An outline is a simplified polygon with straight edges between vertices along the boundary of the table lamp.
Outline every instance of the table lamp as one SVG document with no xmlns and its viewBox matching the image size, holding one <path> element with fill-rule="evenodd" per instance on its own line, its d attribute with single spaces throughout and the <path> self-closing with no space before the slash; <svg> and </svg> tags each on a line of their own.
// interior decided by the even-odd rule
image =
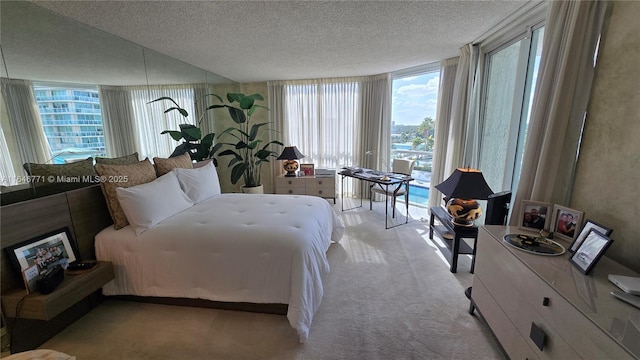
<svg viewBox="0 0 640 360">
<path fill-rule="evenodd" d="M 482 174 L 479 170 L 468 168 L 457 168 L 452 175 L 443 182 L 434 187 L 446 196 L 445 201 L 448 199 L 446 206 L 448 212 L 452 217 L 453 225 L 471 227 L 474 222 L 482 213 L 481 207 L 476 200 L 486 200 L 488 196 L 493 194 Z"/>
<path fill-rule="evenodd" d="M 304 158 L 304 155 L 298 150 L 296 146 L 289 146 L 284 148 L 283 152 L 281 154 L 276 160 L 285 160 L 283 164 L 283 168 L 287 173 L 283 176 L 290 177 L 295 177 L 299 166 L 298 162 L 296 160 Z"/>
</svg>

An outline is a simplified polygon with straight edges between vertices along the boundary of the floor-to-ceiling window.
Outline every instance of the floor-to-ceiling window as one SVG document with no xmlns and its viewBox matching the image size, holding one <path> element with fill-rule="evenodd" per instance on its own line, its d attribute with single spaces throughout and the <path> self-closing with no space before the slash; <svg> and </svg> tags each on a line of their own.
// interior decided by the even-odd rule
<svg viewBox="0 0 640 360">
<path fill-rule="evenodd" d="M 393 80 L 392 89 L 393 100 L 392 105 L 391 160 L 397 158 L 415 160 L 413 176 L 416 180 L 412 184 L 410 195 L 410 203 L 427 206 L 431 176 L 431 169 L 433 157 L 435 120 L 436 120 L 439 83 L 439 68 L 425 68 L 419 72 L 395 75 Z"/>
<path fill-rule="evenodd" d="M 483 173 L 487 182 L 494 192 L 514 189 L 518 183 L 527 130 L 540 60 L 544 27 L 539 25 L 528 32 L 518 36 L 487 53 L 485 65 L 485 80 L 483 108 L 481 119 L 482 123 L 479 167 Z"/>
</svg>

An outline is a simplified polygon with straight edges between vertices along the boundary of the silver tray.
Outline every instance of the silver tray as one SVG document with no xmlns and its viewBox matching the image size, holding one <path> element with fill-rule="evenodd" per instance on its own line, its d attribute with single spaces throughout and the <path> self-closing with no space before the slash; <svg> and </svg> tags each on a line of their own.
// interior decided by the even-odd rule
<svg viewBox="0 0 640 360">
<path fill-rule="evenodd" d="M 503 242 L 519 250 L 534 254 L 548 256 L 558 256 L 564 254 L 566 250 L 561 244 L 553 240 L 542 237 L 522 234 L 509 234 L 504 236 Z"/>
</svg>

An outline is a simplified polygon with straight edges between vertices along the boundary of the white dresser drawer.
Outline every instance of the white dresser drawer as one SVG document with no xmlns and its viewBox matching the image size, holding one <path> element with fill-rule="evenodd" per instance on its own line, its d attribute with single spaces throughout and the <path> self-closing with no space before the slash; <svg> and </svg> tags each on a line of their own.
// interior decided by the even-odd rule
<svg viewBox="0 0 640 360">
<path fill-rule="evenodd" d="M 305 189 L 305 179 L 301 178 L 293 177 L 279 177 L 277 178 L 276 179 L 276 187 L 279 188 L 292 188 L 296 187 Z"/>
<path fill-rule="evenodd" d="M 280 176 L 276 178 L 276 194 L 283 194 L 306 195 L 316 196 L 326 198 L 333 198 L 335 203 L 336 194 L 335 185 L 335 177 L 290 177 Z"/>
<path fill-rule="evenodd" d="M 492 238 L 483 238 L 478 244 L 475 276 L 479 278 L 493 296 L 498 305 L 510 320 L 520 334 L 541 359 L 572 359 L 579 358 L 578 354 L 571 347 L 536 310 L 532 300 L 540 298 L 539 296 L 528 297 L 521 291 L 521 287 L 534 286 L 542 281 L 521 262 L 510 254 L 503 246 Z M 532 324 L 541 329 L 546 336 L 545 344 L 541 352 L 530 337 Z M 475 277 L 473 293 L 475 293 Z M 482 307 L 478 306 L 482 313 Z"/>
<path fill-rule="evenodd" d="M 481 279 L 476 275 L 473 281 L 472 299 L 482 315 L 485 319 L 511 359 L 525 359 L 534 360 L 539 358 L 533 350 L 529 347 L 526 340 L 522 337 L 511 321 L 503 311 L 492 296 L 485 287 Z"/>
<path fill-rule="evenodd" d="M 544 281 L 539 280 L 523 287 L 525 296 L 530 299 L 536 310 L 557 332 L 563 334 L 564 340 L 572 344 L 575 351 L 583 358 L 604 359 L 630 359 L 629 354 L 594 324 L 582 315 L 574 306 L 569 303 Z M 579 273 L 575 276 L 584 276 Z"/>
<path fill-rule="evenodd" d="M 305 179 L 305 183 L 306 187 L 311 188 L 318 188 L 335 189 L 335 178 L 307 178 L 309 179 Z"/>
<path fill-rule="evenodd" d="M 298 187 L 277 187 L 276 190 L 276 194 L 281 194 L 302 195 L 307 195 L 306 190 L 303 186 L 302 188 Z"/>
<path fill-rule="evenodd" d="M 598 270 L 588 276 L 581 275 L 568 261 L 568 254 L 560 256 L 543 256 L 527 253 L 510 247 L 502 241 L 504 235 L 519 232 L 516 227 L 486 226 L 479 229 L 472 297 L 479 311 L 484 317 L 511 358 L 526 358 L 522 354 L 526 349 L 513 350 L 513 346 L 522 346 L 513 340 L 513 334 L 509 334 L 502 328 L 511 326 L 526 343 L 539 359 L 628 359 L 637 358 L 640 340 L 637 328 L 627 329 L 634 319 L 640 319 L 640 312 L 611 298 L 608 293 L 614 288 L 606 278 L 607 273 L 622 273 L 635 276 L 632 271 L 607 259 L 601 259 Z M 542 352 L 530 338 L 532 324 L 544 334 L 546 340 Z M 579 287 L 583 283 L 587 286 L 587 291 Z M 508 326 L 503 323 L 508 320 Z"/>
</svg>

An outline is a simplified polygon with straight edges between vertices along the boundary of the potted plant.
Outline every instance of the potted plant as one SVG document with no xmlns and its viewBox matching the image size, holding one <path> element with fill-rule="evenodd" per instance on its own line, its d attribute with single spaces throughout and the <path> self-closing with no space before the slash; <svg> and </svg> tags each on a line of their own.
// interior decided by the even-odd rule
<svg viewBox="0 0 640 360">
<path fill-rule="evenodd" d="M 191 124 L 184 123 L 179 125 L 180 130 L 164 130 L 160 134 L 169 134 L 175 141 L 184 141 L 176 147 L 170 157 L 180 156 L 186 152 L 189 152 L 191 159 L 195 161 L 202 161 L 208 159 L 213 159 L 214 165 L 217 166 L 217 161 L 213 156 L 215 152 L 220 146 L 213 146 L 215 133 L 206 134 L 203 138 L 201 129 L 198 127 L 204 118 L 204 111 L 197 122 L 198 126 Z M 163 112 L 166 113 L 173 111 L 178 111 L 185 119 L 189 116 L 188 112 L 170 97 L 161 97 L 147 103 L 167 100 L 172 102 L 175 106 L 170 107 Z"/>
<path fill-rule="evenodd" d="M 240 93 L 228 93 L 226 97 L 230 104 L 210 105 L 207 110 L 215 108 L 227 108 L 230 116 L 237 126 L 230 127 L 221 132 L 217 137 L 218 140 L 232 138 L 232 142 L 221 142 L 215 146 L 224 145 L 228 147 L 218 154 L 222 156 L 231 156 L 228 167 L 232 167 L 231 176 L 231 181 L 234 185 L 242 178 L 244 182 L 243 192 L 255 192 L 262 193 L 261 166 L 265 163 L 270 162 L 270 158 L 277 158 L 277 152 L 271 149 L 272 145 L 277 146 L 284 146 L 280 141 L 274 140 L 266 142 L 261 136 L 265 129 L 260 129 L 270 123 L 266 122 L 251 124 L 251 117 L 260 107 L 269 111 L 267 107 L 254 103 L 258 100 L 263 102 L 264 98 L 259 94 L 247 95 Z M 223 99 L 219 95 L 211 94 L 222 103 Z M 232 105 L 238 103 L 238 108 Z"/>
</svg>

